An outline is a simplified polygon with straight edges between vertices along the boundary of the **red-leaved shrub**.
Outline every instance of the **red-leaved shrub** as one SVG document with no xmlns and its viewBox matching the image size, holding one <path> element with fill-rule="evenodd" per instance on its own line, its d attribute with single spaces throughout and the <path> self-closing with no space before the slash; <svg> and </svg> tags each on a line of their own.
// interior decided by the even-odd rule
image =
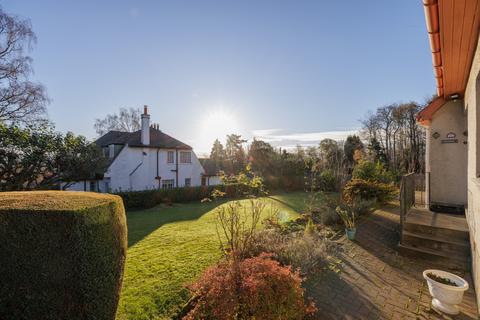
<svg viewBox="0 0 480 320">
<path fill-rule="evenodd" d="M 313 303 L 308 304 L 304 303 L 304 290 L 301 286 L 301 278 L 298 272 L 293 272 L 290 267 L 281 266 L 277 261 L 270 259 L 271 255 L 261 254 L 260 256 L 246 259 L 239 262 L 223 262 L 206 270 L 197 282 L 190 287 L 197 298 L 194 308 L 183 318 L 188 320 L 203 319 L 229 320 L 234 319 L 261 319 L 265 320 L 282 319 L 302 319 L 316 310 Z"/>
</svg>

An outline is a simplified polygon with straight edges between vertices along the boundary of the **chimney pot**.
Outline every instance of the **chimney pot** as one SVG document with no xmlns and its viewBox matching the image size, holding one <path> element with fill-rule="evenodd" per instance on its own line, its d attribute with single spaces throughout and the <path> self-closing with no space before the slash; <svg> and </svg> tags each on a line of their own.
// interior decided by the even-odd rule
<svg viewBox="0 0 480 320">
<path fill-rule="evenodd" d="M 147 115 L 148 113 L 148 106 L 146 105 L 144 105 L 144 114 Z"/>
</svg>

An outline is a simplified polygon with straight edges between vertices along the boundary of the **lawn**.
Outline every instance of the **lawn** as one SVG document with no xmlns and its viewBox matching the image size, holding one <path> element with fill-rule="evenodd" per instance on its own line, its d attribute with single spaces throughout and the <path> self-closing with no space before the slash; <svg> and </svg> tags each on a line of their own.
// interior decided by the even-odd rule
<svg viewBox="0 0 480 320">
<path fill-rule="evenodd" d="M 163 205 L 147 210 L 127 212 L 129 246 L 122 293 L 117 318 L 118 320 L 131 319 L 170 319 L 189 298 L 188 292 L 183 285 L 192 281 L 208 266 L 217 261 L 220 257 L 219 244 L 216 232 L 214 210 L 222 203 L 196 203 L 178 204 L 168 207 Z M 307 194 L 302 192 L 275 195 L 265 200 L 280 209 L 282 217 L 289 218 L 295 218 L 304 208 Z"/>
</svg>

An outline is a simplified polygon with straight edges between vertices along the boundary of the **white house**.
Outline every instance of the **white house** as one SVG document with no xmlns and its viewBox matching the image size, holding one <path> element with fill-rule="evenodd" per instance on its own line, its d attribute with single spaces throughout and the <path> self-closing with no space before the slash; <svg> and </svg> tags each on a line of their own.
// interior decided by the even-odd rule
<svg viewBox="0 0 480 320">
<path fill-rule="evenodd" d="M 104 173 L 96 178 L 76 182 L 65 189 L 69 190 L 107 192 L 124 191 L 134 191 L 154 189 L 184 187 L 205 185 L 204 175 L 205 171 L 191 147 L 184 143 L 162 132 L 157 125 L 150 125 L 150 116 L 145 105 L 144 112 L 141 116 L 141 130 L 134 132 L 111 131 L 99 138 L 95 143 L 102 148 L 104 155 L 109 159 L 109 163 Z"/>
</svg>

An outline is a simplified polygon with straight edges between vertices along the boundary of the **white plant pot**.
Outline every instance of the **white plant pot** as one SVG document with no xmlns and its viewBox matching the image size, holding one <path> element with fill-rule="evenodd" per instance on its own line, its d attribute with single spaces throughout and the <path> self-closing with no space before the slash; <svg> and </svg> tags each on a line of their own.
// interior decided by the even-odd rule
<svg viewBox="0 0 480 320">
<path fill-rule="evenodd" d="M 469 288 L 468 282 L 462 278 L 451 273 L 439 270 L 430 269 L 423 272 L 423 277 L 427 282 L 430 293 L 432 297 L 432 306 L 439 311 L 452 315 L 458 314 L 460 310 L 458 306 L 462 301 L 464 292 Z M 449 279 L 458 286 L 452 286 L 435 281 L 427 276 L 428 273 L 432 273 L 438 276 Z"/>
</svg>

